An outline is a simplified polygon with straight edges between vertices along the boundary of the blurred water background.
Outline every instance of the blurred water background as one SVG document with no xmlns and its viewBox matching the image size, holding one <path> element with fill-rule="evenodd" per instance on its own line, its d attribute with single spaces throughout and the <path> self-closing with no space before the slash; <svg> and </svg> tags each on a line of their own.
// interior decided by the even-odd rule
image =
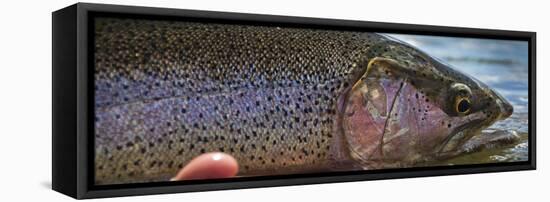
<svg viewBox="0 0 550 202">
<path fill-rule="evenodd" d="M 392 37 L 410 44 L 450 65 L 454 68 L 462 72 L 472 76 L 483 82 L 505 97 L 514 107 L 514 113 L 510 118 L 496 123 L 483 132 L 484 133 L 496 130 L 509 129 L 517 131 L 521 138 L 518 143 L 501 148 L 491 149 L 480 152 L 468 154 L 444 161 L 435 163 L 435 165 L 442 165 L 467 164 L 501 162 L 522 161 L 528 161 L 528 43 L 525 41 L 519 41 L 484 39 L 450 37 L 415 35 L 387 34 Z"/>
</svg>

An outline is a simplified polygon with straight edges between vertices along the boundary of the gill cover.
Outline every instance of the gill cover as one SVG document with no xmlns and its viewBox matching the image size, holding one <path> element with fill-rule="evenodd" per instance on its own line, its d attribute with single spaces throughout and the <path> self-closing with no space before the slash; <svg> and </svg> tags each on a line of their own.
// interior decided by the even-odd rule
<svg viewBox="0 0 550 202">
<path fill-rule="evenodd" d="M 352 87 L 346 98 L 346 103 L 344 108 L 343 123 L 343 128 L 345 136 L 352 158 L 363 162 L 363 164 L 371 164 L 384 158 L 383 145 L 385 141 L 384 135 L 387 129 L 388 119 L 391 115 L 396 97 L 403 87 L 405 78 L 401 76 L 402 67 L 398 63 L 391 59 L 381 58 L 375 58 L 370 60 L 364 73 L 356 83 Z M 402 134 L 408 131 L 401 131 Z"/>
</svg>

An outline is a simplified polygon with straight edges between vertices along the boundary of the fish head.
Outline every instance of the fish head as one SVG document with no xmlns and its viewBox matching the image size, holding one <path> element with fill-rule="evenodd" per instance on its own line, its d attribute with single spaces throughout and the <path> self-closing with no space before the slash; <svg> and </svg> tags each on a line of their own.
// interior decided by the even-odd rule
<svg viewBox="0 0 550 202">
<path fill-rule="evenodd" d="M 422 52 L 407 44 L 394 41 L 389 41 L 372 49 L 376 56 L 364 63 L 366 70 L 348 91 L 345 96 L 341 109 L 342 129 L 351 157 L 363 163 L 365 167 L 374 168 L 400 167 L 444 157 L 454 152 L 469 139 L 491 125 L 496 121 L 509 117 L 513 111 L 512 105 L 496 92 L 480 81 Z"/>
</svg>

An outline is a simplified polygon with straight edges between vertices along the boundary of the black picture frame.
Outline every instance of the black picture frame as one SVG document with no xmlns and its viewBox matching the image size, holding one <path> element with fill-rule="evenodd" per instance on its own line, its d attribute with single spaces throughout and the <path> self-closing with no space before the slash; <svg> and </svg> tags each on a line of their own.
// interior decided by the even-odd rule
<svg viewBox="0 0 550 202">
<path fill-rule="evenodd" d="M 104 197 L 185 192 L 262 187 L 371 180 L 431 176 L 527 170 L 536 170 L 536 32 L 530 32 L 466 28 L 405 24 L 311 18 L 204 11 L 82 3 L 78 3 L 52 13 L 52 85 L 53 89 L 52 158 L 52 189 L 78 199 Z M 134 16 L 151 19 L 186 20 L 247 24 L 257 24 L 273 26 L 304 27 L 345 30 L 462 37 L 520 40 L 527 41 L 529 46 L 529 129 L 529 160 L 524 162 L 501 163 L 434 167 L 389 169 L 368 171 L 334 172 L 335 173 L 253 177 L 211 180 L 109 185 L 93 185 L 94 146 L 93 101 L 93 60 L 91 60 L 93 39 L 90 33 L 93 18 L 98 15 L 119 16 Z"/>
</svg>

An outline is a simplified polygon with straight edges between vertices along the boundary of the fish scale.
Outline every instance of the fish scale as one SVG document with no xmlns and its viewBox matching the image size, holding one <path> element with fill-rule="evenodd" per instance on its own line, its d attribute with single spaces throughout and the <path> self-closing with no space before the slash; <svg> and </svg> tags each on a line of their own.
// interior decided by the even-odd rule
<svg viewBox="0 0 550 202">
<path fill-rule="evenodd" d="M 199 23 L 99 18 L 96 22 L 95 38 L 96 154 L 96 183 L 103 184 L 167 180 L 191 159 L 205 152 L 221 151 L 233 155 L 239 163 L 240 169 L 239 175 L 256 175 L 270 173 L 296 173 L 312 170 L 325 169 L 330 166 L 329 152 L 336 104 L 334 98 L 339 96 L 347 85 L 356 63 L 361 55 L 373 40 L 384 40 L 379 35 L 365 33 L 236 25 L 223 25 Z"/>
</svg>

